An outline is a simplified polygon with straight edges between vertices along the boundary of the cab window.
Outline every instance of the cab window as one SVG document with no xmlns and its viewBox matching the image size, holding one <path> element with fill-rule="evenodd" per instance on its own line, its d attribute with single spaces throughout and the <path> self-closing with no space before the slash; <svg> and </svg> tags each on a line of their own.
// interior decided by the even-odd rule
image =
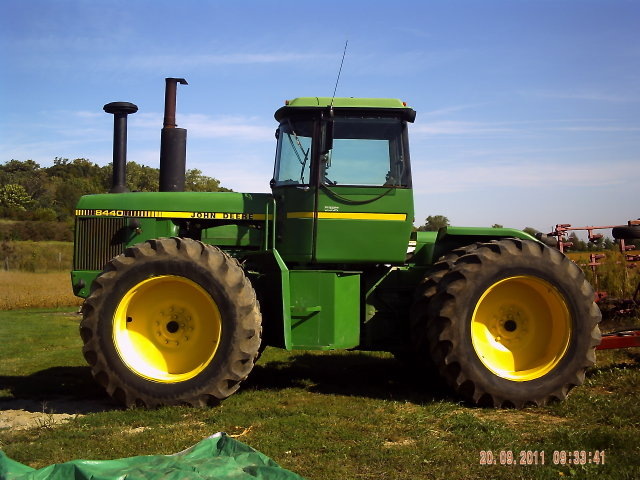
<svg viewBox="0 0 640 480">
<path fill-rule="evenodd" d="M 308 185 L 310 181 L 311 148 L 312 142 L 313 122 L 309 121 L 296 121 L 287 119 L 279 125 L 274 178 L 274 182 L 275 186 L 293 185 Z"/>
<path fill-rule="evenodd" d="M 408 186 L 408 167 L 404 152 L 403 133 L 404 125 L 400 119 L 390 118 L 339 118 L 334 118 L 333 135 L 333 147 L 321 160 L 321 181 L 327 185 L 380 186 Z"/>
</svg>

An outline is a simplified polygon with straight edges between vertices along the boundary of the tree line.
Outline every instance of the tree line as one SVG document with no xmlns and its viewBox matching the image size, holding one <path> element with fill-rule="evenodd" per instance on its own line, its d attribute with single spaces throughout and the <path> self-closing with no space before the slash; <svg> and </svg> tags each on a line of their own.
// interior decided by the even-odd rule
<svg viewBox="0 0 640 480">
<path fill-rule="evenodd" d="M 112 183 L 112 164 L 100 166 L 85 158 L 69 159 L 56 157 L 51 167 L 42 167 L 33 160 L 11 160 L 0 165 L 0 218 L 16 220 L 27 220 L 67 222 L 73 218 L 75 206 L 82 195 L 108 192 Z M 127 165 L 127 186 L 132 191 L 159 191 L 159 169 L 146 166 L 130 161 Z M 219 180 L 203 175 L 200 170 L 192 169 L 186 171 L 185 191 L 232 191 L 221 186 Z"/>
</svg>

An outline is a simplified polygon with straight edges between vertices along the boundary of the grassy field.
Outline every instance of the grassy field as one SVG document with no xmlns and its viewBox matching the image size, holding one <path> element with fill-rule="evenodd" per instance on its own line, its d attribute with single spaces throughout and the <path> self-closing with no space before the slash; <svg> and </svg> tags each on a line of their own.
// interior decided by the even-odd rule
<svg viewBox="0 0 640 480">
<path fill-rule="evenodd" d="M 618 298 L 631 298 L 640 281 L 640 268 L 628 267 L 632 264 L 626 261 L 624 256 L 617 250 L 602 251 L 593 253 L 604 254 L 605 258 L 597 260 L 601 265 L 597 266 L 595 270 L 588 266 L 590 252 L 572 252 L 568 253 L 568 257 L 581 266 L 587 277 L 596 290 L 606 291 L 611 296 Z M 640 251 L 637 250 L 626 253 L 633 255 L 640 255 Z"/>
<path fill-rule="evenodd" d="M 73 244 L 70 242 L 54 241 L 3 241 L 0 245 L 0 269 L 15 271 L 42 272 L 63 271 L 69 271 L 72 265 L 73 249 Z"/>
<path fill-rule="evenodd" d="M 480 409 L 460 403 L 445 387 L 402 365 L 388 354 L 345 352 L 287 352 L 268 348 L 239 392 L 215 409 L 177 407 L 154 410 L 120 410 L 93 380 L 81 353 L 77 309 L 81 301 L 71 294 L 67 265 L 62 271 L 47 273 L 0 271 L 0 334 L 3 340 L 0 350 L 0 447 L 9 457 L 37 468 L 78 458 L 102 459 L 177 452 L 216 432 L 225 431 L 273 458 L 279 463 L 311 480 L 333 478 L 356 479 L 541 479 L 576 478 L 635 479 L 640 468 L 640 349 L 598 352 L 598 365 L 589 371 L 585 385 L 574 390 L 567 401 L 540 408 L 517 410 Z M 612 261 L 600 275 L 607 288 L 624 291 L 640 278 L 640 269 L 630 270 L 625 280 L 621 265 Z M 566 465 L 554 464 L 554 452 L 571 451 L 605 452 L 605 464 Z M 17 413 L 39 415 L 32 428 L 3 428 L 2 420 Z M 518 464 L 521 452 L 530 452 L 537 465 L 501 465 L 513 456 Z M 640 318 L 626 319 L 602 325 L 606 331 L 640 324 Z M 63 256 L 54 253 L 47 262 L 31 263 L 42 267 L 55 264 Z M 481 459 L 487 459 L 491 451 L 498 465 L 481 465 Z M 58 423 L 56 414 L 72 415 L 68 423 Z M 24 252 L 35 246 L 22 244 Z M 57 252 L 51 247 L 38 252 Z M 61 244 L 61 253 L 70 247 Z"/>
<path fill-rule="evenodd" d="M 81 343 L 77 333 L 79 317 L 69 309 L 57 310 L 17 310 L 0 312 L 0 334 L 4 340 L 0 353 L 0 417 L 16 407 L 44 413 L 82 413 L 65 424 L 56 425 L 45 416 L 36 427 L 27 429 L 0 429 L 0 448 L 11 458 L 34 467 L 81 458 L 102 459 L 177 452 L 218 431 L 224 431 L 273 458 L 283 466 L 313 480 L 334 479 L 547 479 L 570 478 L 634 479 L 640 469 L 640 401 L 640 353 L 636 350 L 600 352 L 597 367 L 590 370 L 585 385 L 574 390 L 567 401 L 545 407 L 520 410 L 479 409 L 462 404 L 439 384 L 422 381 L 420 372 L 412 372 L 387 354 L 285 352 L 268 348 L 242 389 L 217 408 L 200 409 L 176 407 L 153 410 L 122 410 L 105 400 L 105 395 L 92 379 L 81 354 Z M 555 465 L 553 451 L 605 452 L 605 465 Z M 538 452 L 538 465 L 500 465 L 500 451 L 505 461 L 511 451 L 518 462 L 522 451 Z M 480 465 L 488 450 L 493 453 L 498 465 Z M 545 453 L 545 465 L 541 465 L 540 451 Z"/>
</svg>

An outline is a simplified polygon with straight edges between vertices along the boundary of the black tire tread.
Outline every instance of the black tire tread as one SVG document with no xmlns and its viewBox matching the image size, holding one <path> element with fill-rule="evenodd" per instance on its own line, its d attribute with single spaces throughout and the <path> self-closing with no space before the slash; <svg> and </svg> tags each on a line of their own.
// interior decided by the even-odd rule
<svg viewBox="0 0 640 480">
<path fill-rule="evenodd" d="M 429 367 L 434 367 L 429 354 L 425 349 L 427 345 L 426 339 L 430 336 L 430 324 L 426 318 L 429 303 L 431 299 L 437 291 L 438 285 L 442 279 L 449 271 L 459 257 L 467 253 L 466 249 L 460 248 L 447 253 L 439 259 L 428 271 L 425 276 L 416 289 L 414 300 L 410 313 L 412 350 L 417 358 L 427 359 L 424 366 Z"/>
<path fill-rule="evenodd" d="M 586 369 L 595 363 L 595 348 L 600 342 L 599 322 L 601 313 L 593 300 L 593 290 L 578 267 L 561 253 L 538 242 L 516 239 L 504 239 L 483 243 L 473 244 L 456 253 L 457 257 L 446 262 L 448 269 L 426 280 L 424 289 L 432 293 L 423 295 L 429 299 L 426 314 L 421 314 L 419 318 L 427 333 L 426 338 L 431 356 L 445 380 L 457 392 L 475 404 L 497 407 L 512 407 L 521 408 L 527 404 L 544 405 L 553 399 L 562 400 L 566 397 L 570 389 L 583 383 Z M 483 379 L 477 377 L 473 369 L 468 368 L 469 359 L 462 355 L 463 351 L 458 346 L 454 331 L 459 315 L 457 301 L 477 273 L 492 263 L 508 257 L 512 258 L 527 256 L 534 262 L 542 263 L 559 275 L 563 275 L 576 284 L 574 292 L 581 297 L 579 301 L 588 306 L 586 318 L 579 319 L 581 331 L 579 335 L 586 336 L 586 348 L 577 353 L 577 357 L 572 359 L 569 371 L 558 372 L 563 379 L 554 390 L 518 395 L 510 395 L 483 387 Z"/>
<path fill-rule="evenodd" d="M 627 240 L 640 239 L 640 225 L 620 225 L 612 228 L 612 235 L 614 239 L 622 239 Z"/>
<path fill-rule="evenodd" d="M 83 344 L 83 353 L 91 368 L 92 375 L 104 387 L 108 394 L 128 407 L 141 406 L 152 407 L 183 404 L 198 406 L 217 403 L 234 393 L 252 369 L 257 358 L 261 340 L 261 315 L 255 291 L 237 261 L 220 249 L 191 239 L 174 237 L 155 239 L 130 247 L 109 262 L 104 271 L 93 283 L 91 293 L 82 307 L 83 319 L 79 325 Z M 181 395 L 157 397 L 132 387 L 117 374 L 101 347 L 99 328 L 100 313 L 104 306 L 106 296 L 133 266 L 142 262 L 157 261 L 171 262 L 176 260 L 193 263 L 205 268 L 220 280 L 221 285 L 233 296 L 238 312 L 238 326 L 235 330 L 229 357 L 220 360 L 224 365 L 220 368 L 224 373 L 218 377 L 214 383 L 200 385 Z"/>
</svg>

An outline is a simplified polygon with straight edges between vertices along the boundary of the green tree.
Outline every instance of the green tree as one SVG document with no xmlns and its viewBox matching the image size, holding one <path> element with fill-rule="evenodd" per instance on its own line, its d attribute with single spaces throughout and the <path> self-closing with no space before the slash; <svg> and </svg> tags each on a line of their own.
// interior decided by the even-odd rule
<svg viewBox="0 0 640 480">
<path fill-rule="evenodd" d="M 66 158 L 54 157 L 53 166 L 44 169 L 49 177 L 70 178 L 96 178 L 99 174 L 101 167 L 87 159 L 83 158 L 79 158 L 72 160 Z"/>
<path fill-rule="evenodd" d="M 610 238 L 609 237 L 605 237 L 602 244 L 603 245 L 603 249 L 608 250 L 612 250 L 617 249 L 617 246 L 615 242 Z"/>
<path fill-rule="evenodd" d="M 103 193 L 103 190 L 91 179 L 79 177 L 71 177 L 64 180 L 56 179 L 55 197 L 53 207 L 57 213 L 60 220 L 72 217 L 76 205 L 79 199 L 82 195 L 98 193 Z"/>
<path fill-rule="evenodd" d="M 25 211 L 34 203 L 31 197 L 23 186 L 19 184 L 8 184 L 0 186 L 0 206 L 9 211 Z"/>
<path fill-rule="evenodd" d="M 576 232 L 574 231 L 569 234 L 568 239 L 569 242 L 573 243 L 572 247 L 569 247 L 574 251 L 586 251 L 588 250 L 587 243 L 582 240 L 578 238 Z"/>
<path fill-rule="evenodd" d="M 100 166 L 85 158 L 78 158 L 71 160 L 67 158 L 55 157 L 51 166 L 43 168 L 37 163 L 31 160 L 21 161 L 14 159 L 0 165 L 0 217 L 7 217 L 19 220 L 67 220 L 71 218 L 79 197 L 86 194 L 105 193 L 110 190 L 112 182 L 112 165 Z M 132 162 L 127 163 L 127 186 L 132 191 L 158 191 L 159 183 L 159 169 Z M 203 175 L 200 170 L 193 169 L 186 172 L 185 190 L 190 191 L 231 191 L 220 186 L 220 180 Z"/>
<path fill-rule="evenodd" d="M 445 216 L 441 215 L 437 215 L 431 216 L 431 215 L 426 218 L 425 223 L 423 226 L 418 227 L 418 231 L 437 231 L 443 227 L 449 226 L 449 219 Z"/>
<path fill-rule="evenodd" d="M 16 160 L 12 160 L 0 166 L 0 185 L 15 184 L 21 185 L 26 191 L 32 199 L 36 199 L 43 195 L 46 191 L 47 176 L 39 164 L 31 160 L 22 161 Z"/>
<path fill-rule="evenodd" d="M 190 169 L 186 171 L 185 180 L 185 191 L 204 192 L 216 192 L 220 191 L 225 192 L 230 192 L 231 190 L 220 186 L 220 181 L 211 177 L 204 176 L 200 170 L 196 169 Z"/>
</svg>

